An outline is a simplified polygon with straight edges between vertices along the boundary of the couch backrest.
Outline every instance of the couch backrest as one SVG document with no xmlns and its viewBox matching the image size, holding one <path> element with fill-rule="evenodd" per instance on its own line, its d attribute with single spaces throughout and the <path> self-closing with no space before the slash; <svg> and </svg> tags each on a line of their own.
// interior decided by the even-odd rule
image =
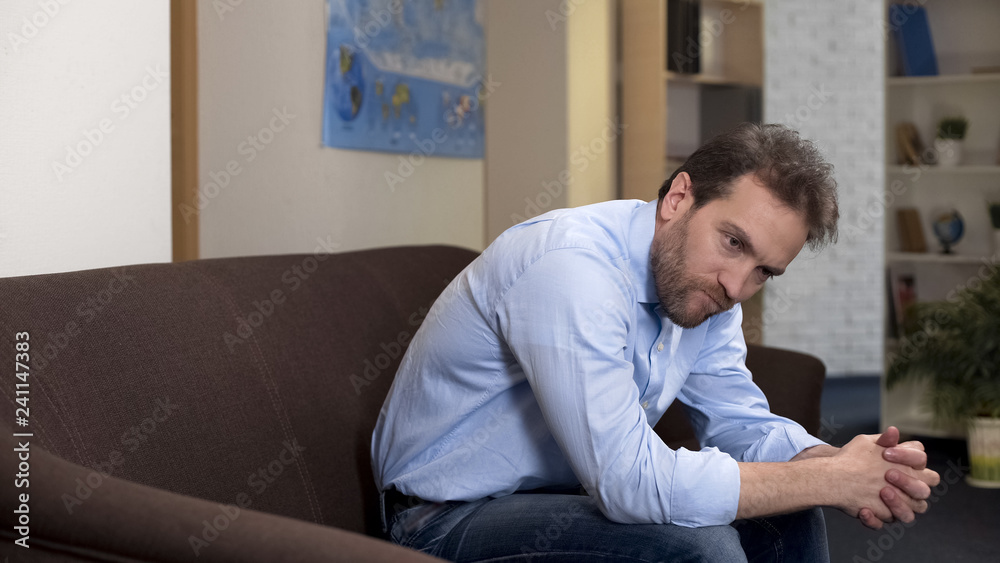
<svg viewBox="0 0 1000 563">
<path fill-rule="evenodd" d="M 330 255 L 318 254 L 217 259 L 0 279 L 0 344 L 11 358 L 18 332 L 29 332 L 31 361 L 29 427 L 35 435 L 33 444 L 75 463 L 109 472 L 121 478 L 222 503 L 250 500 L 250 508 L 371 534 L 378 529 L 377 503 L 369 459 L 369 443 L 375 420 L 406 345 L 437 295 L 477 254 L 460 248 L 438 246 L 388 248 Z M 13 383 L 2 389 L 6 425 L 15 410 Z"/>
</svg>

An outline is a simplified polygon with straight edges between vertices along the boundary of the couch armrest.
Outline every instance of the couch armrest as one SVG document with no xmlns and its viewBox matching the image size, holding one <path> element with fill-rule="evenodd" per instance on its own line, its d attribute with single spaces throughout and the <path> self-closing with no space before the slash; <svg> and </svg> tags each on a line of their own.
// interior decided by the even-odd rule
<svg viewBox="0 0 1000 563">
<path fill-rule="evenodd" d="M 782 349 L 749 344 L 746 364 L 755 382 L 765 394 L 772 412 L 791 419 L 803 426 L 814 437 L 819 432 L 821 396 L 826 372 L 824 364 L 816 357 L 806 354 Z M 676 400 L 653 429 L 667 445 L 674 449 L 682 447 L 696 451 L 700 447 L 682 405 Z"/>
<path fill-rule="evenodd" d="M 806 431 L 816 437 L 820 429 L 820 420 L 821 398 L 826 372 L 825 365 L 817 357 L 803 353 L 765 346 L 750 344 L 748 348 L 746 364 L 752 375 L 755 383 L 761 388 L 767 399 L 772 412 L 791 419 L 803 426 Z"/>
<path fill-rule="evenodd" d="M 42 561 L 138 561 L 159 562 L 204 561 L 277 562 L 288 561 L 317 562 L 396 562 L 429 563 L 438 559 L 379 540 L 348 531 L 256 511 L 249 508 L 239 509 L 142 485 L 100 474 L 52 455 L 36 446 L 30 446 L 29 522 L 31 555 Z M 0 555 L 24 555 L 23 548 L 14 544 L 15 515 L 10 505 L 24 489 L 14 489 L 14 479 L 4 479 L 0 488 L 4 509 Z M 9 429 L 1 428 L 0 446 L 5 460 L 12 458 L 16 445 Z"/>
</svg>

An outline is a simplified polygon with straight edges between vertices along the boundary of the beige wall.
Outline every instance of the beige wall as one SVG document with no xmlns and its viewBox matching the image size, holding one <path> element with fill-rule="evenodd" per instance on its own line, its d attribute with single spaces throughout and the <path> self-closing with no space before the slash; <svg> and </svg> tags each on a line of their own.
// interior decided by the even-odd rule
<svg viewBox="0 0 1000 563">
<path fill-rule="evenodd" d="M 92 0 L 82 3 L 39 2 L 35 0 L 6 0 L 0 4 L 0 118 L 0 277 L 56 272 L 171 260 L 170 191 L 170 98 L 169 1 Z"/>
<path fill-rule="evenodd" d="M 208 182 L 224 183 L 230 174 L 229 183 L 204 202 L 201 212 L 201 257 L 312 252 L 321 238 L 341 251 L 389 245 L 443 243 L 481 249 L 483 244 L 483 164 L 481 159 L 428 158 L 401 183 L 390 188 L 385 172 L 399 173 L 400 154 L 342 150 L 320 146 L 326 40 L 325 1 L 317 0 L 290 2 L 246 0 L 231 10 L 219 14 L 211 2 L 199 2 L 199 86 L 200 184 L 204 196 Z M 271 142 L 258 151 L 245 141 L 273 126 L 274 131 L 262 135 Z M 227 165 L 239 173 L 235 176 L 226 172 Z"/>
<path fill-rule="evenodd" d="M 487 3 L 487 52 L 489 73 L 502 84 L 488 100 L 486 119 L 486 236 L 488 242 L 513 225 L 525 219 L 561 207 L 581 205 L 614 198 L 617 126 L 614 122 L 614 5 L 606 0 L 577 3 L 552 0 L 494 0 Z"/>
<path fill-rule="evenodd" d="M 567 160 L 573 187 L 569 192 L 568 206 L 573 207 L 615 198 L 617 193 L 616 182 L 617 140 L 624 125 L 616 120 L 617 111 L 615 98 L 616 56 L 615 15 L 616 3 L 609 0 L 591 0 L 577 5 L 567 21 L 569 124 Z"/>
</svg>

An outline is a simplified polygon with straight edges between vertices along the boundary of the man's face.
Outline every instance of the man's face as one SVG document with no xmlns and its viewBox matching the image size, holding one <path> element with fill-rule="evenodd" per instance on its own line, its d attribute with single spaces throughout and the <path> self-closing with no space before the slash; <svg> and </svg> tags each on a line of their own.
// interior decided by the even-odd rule
<svg viewBox="0 0 1000 563">
<path fill-rule="evenodd" d="M 651 267 L 660 303 L 671 321 L 684 328 L 691 328 L 749 298 L 760 289 L 768 278 L 781 274 L 804 245 L 809 229 L 802 214 L 785 206 L 751 175 L 738 178 L 729 197 L 713 200 L 695 212 L 689 177 L 682 172 L 674 181 L 660 206 L 651 252 Z"/>
</svg>

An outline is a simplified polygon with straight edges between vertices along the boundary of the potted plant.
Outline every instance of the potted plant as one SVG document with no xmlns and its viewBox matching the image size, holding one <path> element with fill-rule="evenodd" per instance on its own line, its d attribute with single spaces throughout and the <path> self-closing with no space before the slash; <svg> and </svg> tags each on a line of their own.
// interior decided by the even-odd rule
<svg viewBox="0 0 1000 563">
<path fill-rule="evenodd" d="M 886 387 L 890 388 L 905 380 L 919 380 L 928 383 L 925 398 L 937 423 L 959 422 L 967 425 L 971 472 L 967 479 L 973 486 L 1000 487 L 1000 274 L 994 269 L 987 277 L 974 277 L 965 288 L 949 296 L 947 301 L 915 304 L 914 315 L 918 329 L 907 337 L 897 353 L 891 355 Z"/>
<path fill-rule="evenodd" d="M 988 202 L 988 209 L 991 223 L 993 230 L 993 250 L 995 255 L 1000 256 L 1000 202 Z"/>
<path fill-rule="evenodd" d="M 962 117 L 949 117 L 943 119 L 939 122 L 937 135 L 934 141 L 934 148 L 937 154 L 937 163 L 943 167 L 950 167 L 958 165 L 962 158 L 963 141 L 968 127 L 968 121 Z"/>
</svg>

